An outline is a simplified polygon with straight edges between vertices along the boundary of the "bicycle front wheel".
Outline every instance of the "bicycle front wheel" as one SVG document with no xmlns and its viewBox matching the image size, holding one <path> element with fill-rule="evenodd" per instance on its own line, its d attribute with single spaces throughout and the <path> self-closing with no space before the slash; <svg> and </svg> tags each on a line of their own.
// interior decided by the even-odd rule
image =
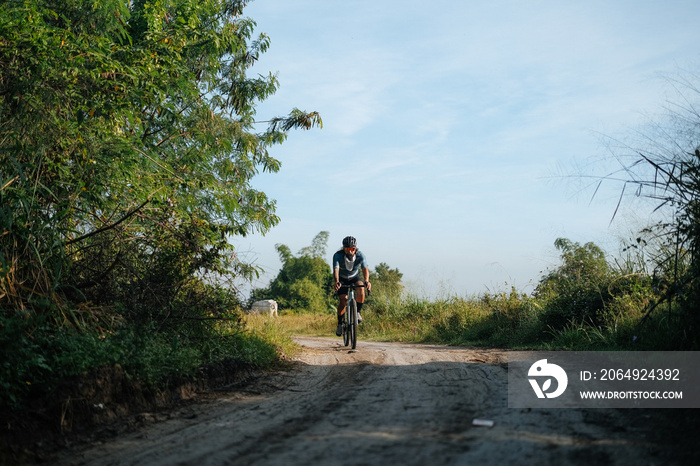
<svg viewBox="0 0 700 466">
<path fill-rule="evenodd" d="M 349 312 L 349 305 L 346 309 L 345 315 L 343 317 L 343 330 L 342 332 L 344 345 L 348 347 L 350 340 L 350 333 L 349 335 L 350 329 L 350 323 L 348 318 Z"/>
<path fill-rule="evenodd" d="M 357 330 L 358 324 L 357 319 L 357 305 L 354 299 L 350 302 L 350 306 L 349 325 L 351 346 L 353 350 L 356 348 L 357 340 Z"/>
</svg>

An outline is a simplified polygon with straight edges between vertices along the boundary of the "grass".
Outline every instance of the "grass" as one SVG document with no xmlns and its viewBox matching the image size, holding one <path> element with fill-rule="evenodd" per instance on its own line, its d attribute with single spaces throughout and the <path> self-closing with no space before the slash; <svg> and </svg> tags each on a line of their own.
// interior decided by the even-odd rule
<svg viewBox="0 0 700 466">
<path fill-rule="evenodd" d="M 574 317 L 565 318 L 564 311 L 545 301 L 512 291 L 464 298 L 454 297 L 432 300 L 413 297 L 403 297 L 393 300 L 374 301 L 363 308 L 364 322 L 360 325 L 360 340 L 428 343 L 458 346 L 483 346 L 516 349 L 562 350 L 665 350 L 677 348 L 679 339 L 687 340 L 682 321 L 663 313 L 654 314 L 644 321 L 643 304 L 619 306 L 613 303 L 596 323 Z M 282 311 L 277 318 L 250 316 L 246 318 L 249 327 L 254 329 L 271 326 L 290 335 L 334 337 L 335 315 L 331 310 L 325 314 L 312 314 L 301 311 Z"/>
<path fill-rule="evenodd" d="M 258 338 L 277 350 L 279 356 L 283 359 L 293 358 L 299 354 L 299 347 L 293 341 L 291 335 L 295 334 L 299 334 L 302 329 L 302 316 L 296 316 L 292 315 L 279 319 L 273 318 L 269 316 L 255 315 L 246 315 L 244 318 L 245 325 L 249 335 L 255 338 Z M 313 326 L 313 316 L 309 315 L 307 321 L 307 326 Z"/>
<path fill-rule="evenodd" d="M 335 338 L 336 319 L 334 309 L 324 313 L 281 310 L 279 317 L 244 315 L 242 327 L 234 320 L 222 320 L 215 328 L 197 329 L 190 325 L 169 333 L 146 331 L 136 333 L 131 327 L 107 333 L 30 326 L 29 319 L 0 318 L 0 346 L 7 357 L 0 367 L 0 390 L 3 394 L 0 406 L 21 407 L 33 396 L 49 392 L 58 381 L 106 366 L 120 365 L 128 375 L 155 387 L 174 376 L 186 377 L 196 375 L 201 368 L 227 361 L 236 361 L 250 367 L 268 368 L 297 356 L 301 348 L 293 340 L 294 335 Z M 669 304 L 645 318 L 645 298 L 628 295 L 610 300 L 603 309 L 581 313 L 579 307 L 567 306 L 566 301 L 528 296 L 513 290 L 468 297 L 448 297 L 432 300 L 408 296 L 370 300 L 363 308 L 364 321 L 359 328 L 359 340 L 427 343 L 460 346 L 477 346 L 516 349 L 565 350 L 696 350 L 699 345 L 692 332 L 693 324 L 676 304 Z"/>
<path fill-rule="evenodd" d="M 331 314 L 322 314 L 282 312 L 277 318 L 272 318 L 268 316 L 252 315 L 245 316 L 246 328 L 258 330 L 266 326 L 272 326 L 289 335 L 299 335 L 320 337 L 334 335 L 336 318 Z"/>
</svg>

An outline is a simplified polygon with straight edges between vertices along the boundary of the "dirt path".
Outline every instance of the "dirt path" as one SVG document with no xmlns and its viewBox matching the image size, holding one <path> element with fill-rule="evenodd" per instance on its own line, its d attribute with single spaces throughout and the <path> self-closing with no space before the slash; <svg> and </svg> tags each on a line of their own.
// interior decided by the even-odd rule
<svg viewBox="0 0 700 466">
<path fill-rule="evenodd" d="M 298 338 L 304 349 L 298 369 L 263 377 L 241 391 L 228 394 L 214 402 L 191 406 L 169 419 L 80 452 L 66 452 L 59 463 L 66 465 L 217 465 L 399 464 L 406 465 L 443 464 L 617 464 L 626 465 L 684 463 L 690 457 L 667 445 L 674 441 L 668 435 L 668 426 L 655 426 L 666 413 L 637 410 L 577 410 L 573 409 L 525 410 L 507 408 L 506 352 L 408 344 L 359 342 L 359 351 L 352 353 L 337 339 Z M 471 425 L 476 417 L 495 421 L 492 428 Z"/>
</svg>

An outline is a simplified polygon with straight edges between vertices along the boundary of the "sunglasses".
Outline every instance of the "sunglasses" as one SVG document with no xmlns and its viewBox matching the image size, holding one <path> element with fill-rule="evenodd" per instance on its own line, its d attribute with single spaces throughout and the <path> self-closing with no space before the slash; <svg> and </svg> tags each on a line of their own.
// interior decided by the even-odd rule
<svg viewBox="0 0 700 466">
<path fill-rule="evenodd" d="M 358 248 L 354 247 L 345 247 L 347 248 L 343 248 L 347 251 L 354 251 Z"/>
</svg>

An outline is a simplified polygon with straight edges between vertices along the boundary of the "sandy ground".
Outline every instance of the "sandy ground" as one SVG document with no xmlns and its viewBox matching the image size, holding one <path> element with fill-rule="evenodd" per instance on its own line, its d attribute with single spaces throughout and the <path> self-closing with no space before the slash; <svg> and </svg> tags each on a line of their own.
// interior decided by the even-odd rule
<svg viewBox="0 0 700 466">
<path fill-rule="evenodd" d="M 189 406 L 162 421 L 102 443 L 63 453 L 58 462 L 64 465 L 342 465 L 553 464 L 608 464 L 631 465 L 666 464 L 698 464 L 694 443 L 682 451 L 677 448 L 683 434 L 698 438 L 686 425 L 676 437 L 668 422 L 680 414 L 647 410 L 508 409 L 506 355 L 503 351 L 392 343 L 358 342 L 358 352 L 351 352 L 336 338 L 297 338 L 304 350 L 295 369 L 263 376 L 252 383 L 209 402 Z M 475 418 L 493 420 L 492 428 L 472 425 Z"/>
</svg>

